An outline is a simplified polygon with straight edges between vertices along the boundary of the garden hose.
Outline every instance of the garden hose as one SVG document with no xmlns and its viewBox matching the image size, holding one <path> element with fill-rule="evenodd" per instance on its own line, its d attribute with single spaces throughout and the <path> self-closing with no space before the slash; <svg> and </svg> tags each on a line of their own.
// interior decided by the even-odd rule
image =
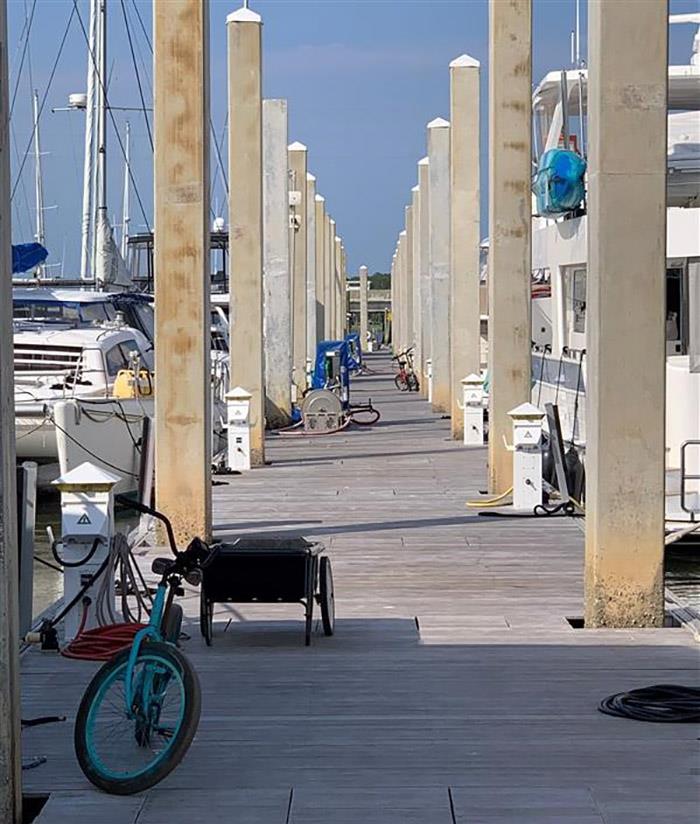
<svg viewBox="0 0 700 824">
<path fill-rule="evenodd" d="M 502 501 L 512 494 L 514 488 L 510 487 L 505 492 L 498 496 L 490 499 L 482 500 L 470 500 L 465 503 L 468 508 L 479 508 L 497 506 L 501 505 Z"/>
<path fill-rule="evenodd" d="M 604 699 L 598 706 L 599 711 L 608 715 L 642 721 L 674 723 L 700 723 L 700 688 L 683 686 L 662 684 L 633 690 L 612 695 Z"/>
<path fill-rule="evenodd" d="M 109 553 L 101 565 L 89 578 L 74 598 L 59 611 L 51 620 L 44 621 L 38 633 L 29 633 L 25 639 L 30 642 L 42 642 L 42 648 L 58 649 L 55 627 L 78 603 L 82 603 L 83 611 L 78 633 L 74 639 L 63 647 L 61 654 L 68 658 L 103 661 L 111 659 L 115 654 L 131 644 L 134 636 L 144 625 L 141 621 L 142 616 L 149 613 L 146 598 L 150 596 L 138 565 L 133 560 L 130 547 L 124 535 L 116 533 L 111 540 Z M 102 573 L 112 568 L 120 579 L 122 623 L 118 623 L 111 599 L 108 583 L 110 576 Z M 85 625 L 92 600 L 86 593 L 102 575 L 95 602 L 95 615 L 100 626 L 94 629 L 85 630 Z M 136 613 L 128 606 L 127 598 L 130 593 L 136 598 Z M 91 558 L 101 539 L 97 537 L 86 559 Z M 142 595 L 139 582 L 145 591 L 147 596 Z"/>
</svg>

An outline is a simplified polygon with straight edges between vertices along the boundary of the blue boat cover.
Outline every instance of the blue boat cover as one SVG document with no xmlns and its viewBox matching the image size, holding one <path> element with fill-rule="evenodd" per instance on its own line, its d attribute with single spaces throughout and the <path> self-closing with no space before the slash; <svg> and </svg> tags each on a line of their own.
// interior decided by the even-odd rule
<svg viewBox="0 0 700 824">
<path fill-rule="evenodd" d="M 341 390 L 340 394 L 343 406 L 347 406 L 349 399 L 350 367 L 349 346 L 346 340 L 322 341 L 317 344 L 316 359 L 312 382 L 312 389 L 332 388 L 338 385 L 338 378 Z M 336 351 L 339 353 L 340 369 L 340 376 L 332 376 L 329 371 L 329 354 Z"/>
<path fill-rule="evenodd" d="M 48 256 L 48 251 L 42 244 L 36 242 L 12 245 L 12 274 L 25 272 L 44 262 Z"/>
<path fill-rule="evenodd" d="M 585 197 L 584 177 L 586 169 L 586 160 L 575 152 L 564 149 L 552 149 L 545 152 L 540 158 L 533 186 L 533 191 L 536 197 L 538 215 L 560 215 L 576 209 Z"/>
<path fill-rule="evenodd" d="M 360 334 L 357 332 L 353 332 L 345 335 L 345 340 L 348 344 L 349 350 L 349 369 L 353 372 L 358 372 L 362 366 L 362 351 L 360 339 Z"/>
</svg>

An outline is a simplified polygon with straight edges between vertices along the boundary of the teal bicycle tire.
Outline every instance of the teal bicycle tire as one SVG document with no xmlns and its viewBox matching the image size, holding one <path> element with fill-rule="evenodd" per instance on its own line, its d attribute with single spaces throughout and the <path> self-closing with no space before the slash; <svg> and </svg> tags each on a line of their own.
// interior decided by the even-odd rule
<svg viewBox="0 0 700 824">
<path fill-rule="evenodd" d="M 90 682 L 81 702 L 76 719 L 74 742 L 77 759 L 84 774 L 96 787 L 110 794 L 128 795 L 144 791 L 158 783 L 177 767 L 188 749 L 197 730 L 201 709 L 201 690 L 196 673 L 184 655 L 173 645 L 163 642 L 145 640 L 140 650 L 136 667 L 151 664 L 161 670 L 154 678 L 168 677 L 164 689 L 173 684 L 180 695 L 182 706 L 177 712 L 177 725 L 170 735 L 161 737 L 169 740 L 163 750 L 137 769 L 118 769 L 105 763 L 97 748 L 94 735 L 99 712 L 112 686 L 123 684 L 130 650 L 121 652 L 102 667 Z M 139 739 L 138 721 L 128 718 L 123 707 L 123 723 L 121 728 L 133 744 L 135 753 L 145 752 L 146 748 Z M 119 723 L 117 703 L 110 701 L 109 708 L 118 718 L 107 728 L 111 730 Z"/>
</svg>

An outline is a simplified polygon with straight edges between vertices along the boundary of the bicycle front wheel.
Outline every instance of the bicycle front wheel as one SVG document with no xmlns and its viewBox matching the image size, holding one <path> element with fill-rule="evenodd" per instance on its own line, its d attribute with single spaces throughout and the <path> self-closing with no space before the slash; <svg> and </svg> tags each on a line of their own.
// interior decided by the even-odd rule
<svg viewBox="0 0 700 824">
<path fill-rule="evenodd" d="M 172 644 L 145 641 L 140 650 L 133 673 L 133 705 L 127 709 L 125 701 L 125 679 L 130 649 L 118 654 L 98 671 L 85 692 L 77 715 L 74 738 L 76 754 L 83 773 L 94 785 L 108 793 L 126 795 L 140 792 L 157 784 L 178 765 L 191 743 L 198 725 L 201 706 L 200 686 L 195 672 L 185 657 Z"/>
<path fill-rule="evenodd" d="M 399 374 L 394 377 L 394 381 L 396 388 L 403 392 L 408 391 L 408 384 L 404 375 Z"/>
</svg>

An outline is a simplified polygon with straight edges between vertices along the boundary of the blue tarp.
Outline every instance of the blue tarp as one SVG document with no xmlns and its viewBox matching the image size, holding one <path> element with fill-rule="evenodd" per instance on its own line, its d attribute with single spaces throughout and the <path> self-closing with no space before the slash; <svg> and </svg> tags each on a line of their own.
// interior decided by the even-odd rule
<svg viewBox="0 0 700 824">
<path fill-rule="evenodd" d="M 349 403 L 349 383 L 350 367 L 349 346 L 347 341 L 335 341 L 322 341 L 318 343 L 317 348 L 316 359 L 312 382 L 312 389 L 321 389 L 325 388 L 338 389 L 344 408 Z M 332 374 L 331 369 L 332 358 L 330 354 L 337 351 L 339 356 L 339 374 Z"/>
<path fill-rule="evenodd" d="M 30 243 L 12 245 L 12 273 L 22 273 L 34 268 L 45 261 L 48 256 L 48 251 L 43 245 L 36 242 Z"/>
<path fill-rule="evenodd" d="M 362 350 L 360 340 L 360 336 L 358 332 L 354 332 L 346 335 L 345 340 L 348 344 L 349 350 L 349 369 L 353 372 L 358 372 L 362 366 Z"/>
<path fill-rule="evenodd" d="M 585 197 L 584 177 L 586 169 L 586 161 L 576 152 L 563 149 L 553 149 L 545 152 L 539 160 L 538 169 L 533 186 L 533 191 L 536 197 L 537 213 L 544 216 L 565 214 L 577 208 Z"/>
</svg>

